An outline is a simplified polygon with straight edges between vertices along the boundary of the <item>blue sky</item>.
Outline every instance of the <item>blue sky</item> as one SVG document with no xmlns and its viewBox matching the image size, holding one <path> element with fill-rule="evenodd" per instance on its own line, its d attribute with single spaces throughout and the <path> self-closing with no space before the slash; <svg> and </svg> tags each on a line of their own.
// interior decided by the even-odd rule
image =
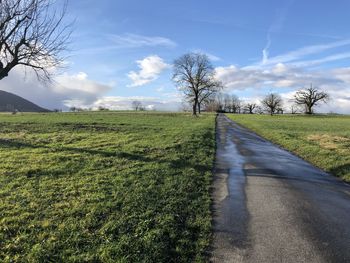
<svg viewBox="0 0 350 263">
<path fill-rule="evenodd" d="M 225 85 L 225 92 L 237 94 L 245 101 L 252 100 L 258 101 L 264 94 L 271 91 L 281 93 L 287 102 L 295 90 L 312 82 L 319 87 L 331 93 L 333 100 L 319 111 L 337 111 L 350 113 L 350 69 L 350 15 L 350 1 L 310 0 L 230 0 L 207 1 L 191 0 L 164 1 L 158 0 L 139 1 L 133 0 L 124 1 L 114 0 L 75 0 L 69 2 L 68 19 L 75 19 L 74 32 L 72 36 L 71 49 L 67 62 L 68 68 L 58 79 L 62 87 L 53 89 L 59 96 L 49 95 L 56 100 L 51 106 L 49 99 L 41 100 L 37 96 L 36 100 L 48 107 L 56 106 L 60 108 L 58 97 L 65 106 L 76 104 L 95 106 L 102 104 L 113 107 L 126 107 L 131 100 L 138 98 L 150 106 L 155 105 L 160 109 L 174 109 L 180 105 L 181 97 L 171 81 L 171 64 L 173 60 L 184 53 L 193 51 L 207 53 L 216 68 L 218 77 Z M 78 88 L 73 87 L 66 87 L 75 84 Z"/>
</svg>

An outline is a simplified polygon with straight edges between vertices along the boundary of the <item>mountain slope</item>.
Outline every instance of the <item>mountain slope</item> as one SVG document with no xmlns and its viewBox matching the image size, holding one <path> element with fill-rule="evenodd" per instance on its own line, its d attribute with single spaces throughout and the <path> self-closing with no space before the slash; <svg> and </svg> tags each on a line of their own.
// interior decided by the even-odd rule
<svg viewBox="0 0 350 263">
<path fill-rule="evenodd" d="M 21 97 L 11 93 L 4 91 L 0 90 L 0 112 L 12 112 L 16 110 L 22 112 L 48 112 L 49 110 L 42 108 L 35 104 Z"/>
</svg>

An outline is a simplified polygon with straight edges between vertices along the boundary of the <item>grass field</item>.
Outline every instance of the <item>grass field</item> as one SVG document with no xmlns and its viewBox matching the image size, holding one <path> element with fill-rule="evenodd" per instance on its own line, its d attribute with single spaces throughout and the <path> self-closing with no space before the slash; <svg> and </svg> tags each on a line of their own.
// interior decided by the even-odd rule
<svg viewBox="0 0 350 263">
<path fill-rule="evenodd" d="M 214 115 L 205 115 L 197 119 L 185 114 L 131 113 L 52 113 L 46 114 L 0 115 L 0 262 L 201 262 L 206 260 L 206 250 L 210 241 L 211 223 L 209 188 L 215 148 L 214 125 Z"/>
<path fill-rule="evenodd" d="M 227 114 L 231 119 L 270 140 L 293 152 L 317 166 L 341 178 L 346 181 L 350 182 L 350 116 L 336 116 L 318 115 L 314 116 L 286 115 L 278 115 L 274 116 L 262 115 L 239 115 Z"/>
</svg>

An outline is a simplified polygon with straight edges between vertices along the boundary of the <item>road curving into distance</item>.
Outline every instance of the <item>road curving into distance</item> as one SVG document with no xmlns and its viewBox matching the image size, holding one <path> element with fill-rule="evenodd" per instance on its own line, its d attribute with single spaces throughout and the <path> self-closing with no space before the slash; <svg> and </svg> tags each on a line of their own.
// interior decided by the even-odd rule
<svg viewBox="0 0 350 263">
<path fill-rule="evenodd" d="M 350 262 L 350 186 L 281 148 L 233 122 L 223 114 L 219 114 L 217 118 L 217 147 L 213 194 L 214 234 L 211 258 L 211 262 L 257 262 L 262 263 L 285 262 L 297 263 Z"/>
</svg>

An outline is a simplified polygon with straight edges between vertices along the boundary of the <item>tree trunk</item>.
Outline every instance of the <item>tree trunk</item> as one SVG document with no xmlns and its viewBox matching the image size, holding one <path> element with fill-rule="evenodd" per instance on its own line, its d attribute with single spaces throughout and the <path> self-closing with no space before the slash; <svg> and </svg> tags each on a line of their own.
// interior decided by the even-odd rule
<svg viewBox="0 0 350 263">
<path fill-rule="evenodd" d="M 8 76 L 10 70 L 14 67 L 15 67 L 16 64 L 15 64 L 17 60 L 14 60 L 5 67 L 4 68 L 1 62 L 0 63 L 0 80 L 1 80 L 6 77 Z"/>
<path fill-rule="evenodd" d="M 196 116 L 197 116 L 197 108 L 198 106 L 197 105 L 198 103 L 196 99 L 193 104 L 193 115 Z"/>
<path fill-rule="evenodd" d="M 201 103 L 198 102 L 198 114 L 201 114 Z"/>
<path fill-rule="evenodd" d="M 307 105 L 307 110 L 306 114 L 312 114 L 312 106 L 311 105 Z"/>
</svg>

